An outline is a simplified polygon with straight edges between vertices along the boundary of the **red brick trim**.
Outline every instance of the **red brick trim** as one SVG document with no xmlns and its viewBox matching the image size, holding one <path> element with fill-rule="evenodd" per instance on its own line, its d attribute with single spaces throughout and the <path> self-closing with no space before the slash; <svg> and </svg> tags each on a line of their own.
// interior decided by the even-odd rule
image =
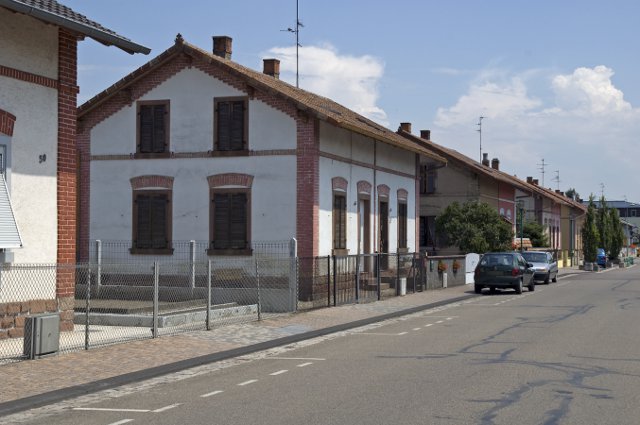
<svg viewBox="0 0 640 425">
<path fill-rule="evenodd" d="M 58 81 L 54 79 L 23 71 L 13 68 L 0 65 L 0 76 L 11 78 L 18 80 L 43 86 L 55 89 L 58 89 Z M 75 87 L 77 93 L 77 88 L 74 83 L 73 87 Z"/>
<path fill-rule="evenodd" d="M 251 188 L 254 177 L 250 175 L 237 173 L 224 173 L 222 174 L 211 175 L 207 177 L 207 180 L 210 188 L 217 188 L 225 186 L 238 186 L 246 188 Z"/>
<path fill-rule="evenodd" d="M 248 151 L 246 155 L 237 155 L 238 156 L 247 156 L 251 157 L 268 156 L 291 156 L 296 155 L 296 149 L 282 149 L 278 150 L 274 149 L 275 150 L 268 150 Z M 95 155 L 90 156 L 90 161 L 129 160 L 146 160 L 151 158 L 141 158 L 137 157 L 132 153 L 128 154 L 117 154 Z M 211 151 L 201 151 L 199 152 L 172 152 L 168 158 L 162 158 L 166 160 L 171 159 L 211 158 L 212 156 Z M 229 157 L 234 157 L 235 155 L 229 155 Z"/>
<path fill-rule="evenodd" d="M 365 194 L 369 195 L 371 194 L 372 186 L 369 182 L 365 181 L 358 181 L 357 184 L 357 190 L 358 194 Z"/>
<path fill-rule="evenodd" d="M 16 117 L 8 112 L 4 111 L 5 110 L 0 109 L 0 133 L 6 135 L 10 137 L 13 136 L 14 125 L 15 123 Z"/>
<path fill-rule="evenodd" d="M 389 186 L 385 185 L 386 184 L 382 184 L 377 186 L 378 197 L 384 197 L 388 198 L 389 196 L 390 190 Z"/>
<path fill-rule="evenodd" d="M 172 190 L 173 187 L 174 177 L 169 176 L 155 175 L 144 175 L 131 178 L 130 181 L 133 190 L 141 189 L 146 188 L 161 188 L 165 189 Z"/>
<path fill-rule="evenodd" d="M 333 178 L 332 179 L 332 190 L 340 190 L 346 192 L 347 190 L 348 184 L 347 180 L 341 177 L 335 177 Z"/>
<path fill-rule="evenodd" d="M 407 201 L 408 197 L 408 191 L 404 189 L 398 189 L 397 192 L 397 199 L 400 201 Z"/>
<path fill-rule="evenodd" d="M 319 249 L 319 123 L 317 119 L 309 119 L 300 115 L 297 119 L 297 152 L 296 185 L 297 212 L 296 219 L 296 237 L 298 241 L 298 256 L 303 257 L 313 257 L 318 255 Z"/>
</svg>

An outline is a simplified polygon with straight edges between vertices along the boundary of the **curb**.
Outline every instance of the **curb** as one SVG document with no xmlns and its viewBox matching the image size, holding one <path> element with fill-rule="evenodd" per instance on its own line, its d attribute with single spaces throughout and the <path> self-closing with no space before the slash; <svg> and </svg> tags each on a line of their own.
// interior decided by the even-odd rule
<svg viewBox="0 0 640 425">
<path fill-rule="evenodd" d="M 474 293 L 401 310 L 394 312 L 303 333 L 284 337 L 260 343 L 225 351 L 192 358 L 152 368 L 104 379 L 89 383 L 52 391 L 7 402 L 0 403 L 0 417 L 40 407 L 73 398 L 141 381 L 211 363 L 289 344 L 355 328 L 390 319 L 399 317 L 466 300 L 479 296 Z"/>
</svg>

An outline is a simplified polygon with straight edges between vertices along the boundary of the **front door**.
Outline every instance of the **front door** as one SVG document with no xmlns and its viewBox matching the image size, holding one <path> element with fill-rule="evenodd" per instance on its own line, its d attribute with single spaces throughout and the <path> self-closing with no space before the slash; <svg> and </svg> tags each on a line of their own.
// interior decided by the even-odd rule
<svg viewBox="0 0 640 425">
<path fill-rule="evenodd" d="M 389 212 L 389 203 L 386 201 L 381 201 L 379 204 L 379 253 L 382 254 L 380 260 L 380 266 L 382 270 L 386 270 L 388 267 L 389 238 L 389 228 L 388 224 Z"/>
</svg>

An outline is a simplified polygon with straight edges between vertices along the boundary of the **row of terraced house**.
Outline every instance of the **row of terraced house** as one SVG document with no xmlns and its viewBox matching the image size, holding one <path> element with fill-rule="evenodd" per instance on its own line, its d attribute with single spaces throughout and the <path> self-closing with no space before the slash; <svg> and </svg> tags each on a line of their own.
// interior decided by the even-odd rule
<svg viewBox="0 0 640 425">
<path fill-rule="evenodd" d="M 455 247 L 438 246 L 434 219 L 453 201 L 475 200 L 491 204 L 516 229 L 516 207 L 522 204 L 527 218 L 544 225 L 554 249 L 576 251 L 580 246 L 580 230 L 586 208 L 559 192 L 542 187 L 532 177 L 524 180 L 500 170 L 499 159 L 476 161 L 432 141 L 427 129 L 414 136 L 409 122 L 392 131 L 327 98 L 293 86 L 279 79 L 279 60 L 265 58 L 263 71 L 252 70 L 233 61 L 231 37 L 214 36 L 212 49 L 199 48 L 178 35 L 168 49 L 77 108 L 77 43 L 87 37 L 130 53 L 150 53 L 148 49 L 52 0 L 0 0 L 0 166 L 0 275 L 12 265 L 32 263 L 73 264 L 90 260 L 93 241 L 127 241 L 126 257 L 136 259 L 155 256 L 172 257 L 179 241 L 203 241 L 203 256 L 250 256 L 256 242 L 296 238 L 299 257 L 378 253 L 428 252 L 432 254 L 458 253 Z M 74 275 L 58 272 L 55 290 L 41 297 L 60 313 L 62 330 L 73 327 Z M 0 317 L 19 317 L 42 310 L 19 289 L 0 286 Z M 20 333 L 17 321 L 5 320 L 0 338 Z"/>
</svg>

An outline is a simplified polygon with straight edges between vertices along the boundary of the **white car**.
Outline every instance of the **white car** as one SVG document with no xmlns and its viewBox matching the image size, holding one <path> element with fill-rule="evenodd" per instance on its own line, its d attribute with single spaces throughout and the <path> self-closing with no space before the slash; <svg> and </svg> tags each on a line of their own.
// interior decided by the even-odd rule
<svg viewBox="0 0 640 425">
<path fill-rule="evenodd" d="M 558 268 L 557 262 L 551 253 L 542 251 L 524 251 L 522 254 L 526 261 L 533 265 L 534 275 L 534 281 L 544 281 L 545 284 L 549 284 L 550 281 L 557 282 Z"/>
</svg>

